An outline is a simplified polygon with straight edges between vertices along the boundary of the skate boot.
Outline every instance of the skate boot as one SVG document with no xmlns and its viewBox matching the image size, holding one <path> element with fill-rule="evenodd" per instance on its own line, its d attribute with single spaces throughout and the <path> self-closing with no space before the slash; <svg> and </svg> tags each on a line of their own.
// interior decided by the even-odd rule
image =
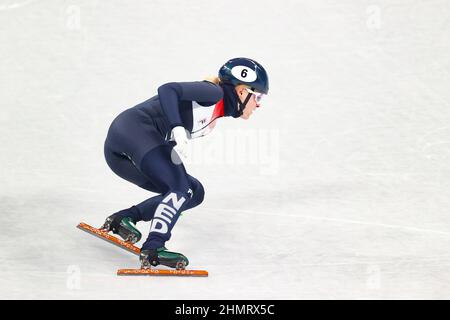
<svg viewBox="0 0 450 320">
<path fill-rule="evenodd" d="M 124 241 L 129 242 L 133 244 L 138 242 L 141 239 L 142 235 L 139 231 L 135 226 L 135 221 L 130 217 L 125 216 L 122 210 L 108 217 L 101 228 L 103 230 L 107 231 L 107 232 L 111 231 L 115 234 L 118 234 Z"/>
<path fill-rule="evenodd" d="M 141 250 L 140 256 L 141 268 L 144 269 L 148 269 L 152 266 L 154 267 L 161 264 L 178 270 L 184 270 L 189 263 L 188 259 L 180 253 L 172 252 L 168 251 L 166 247 L 162 247 L 158 249 L 149 249 Z"/>
</svg>

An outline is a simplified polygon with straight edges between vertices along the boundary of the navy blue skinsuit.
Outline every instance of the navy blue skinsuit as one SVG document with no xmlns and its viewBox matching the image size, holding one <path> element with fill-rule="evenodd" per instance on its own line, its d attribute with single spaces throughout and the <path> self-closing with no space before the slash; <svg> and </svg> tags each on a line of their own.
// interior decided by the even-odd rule
<svg viewBox="0 0 450 320">
<path fill-rule="evenodd" d="M 146 101 L 122 112 L 114 119 L 109 129 L 104 148 L 105 159 L 109 167 L 120 177 L 147 190 L 159 194 L 120 212 L 121 215 L 132 217 L 135 222 L 152 220 L 149 236 L 142 247 L 143 250 L 161 248 L 170 237 L 172 229 L 182 211 L 195 207 L 203 201 L 204 195 L 204 188 L 198 180 L 188 174 L 184 166 L 173 149 L 175 143 L 171 136 L 171 130 L 176 126 L 184 126 L 191 138 L 203 136 L 213 128 L 217 118 L 225 116 L 239 117 L 238 106 L 238 98 L 233 86 L 226 84 L 217 85 L 207 81 L 198 81 L 194 82 L 175 82 L 164 84 L 158 88 L 158 94 Z"/>
</svg>

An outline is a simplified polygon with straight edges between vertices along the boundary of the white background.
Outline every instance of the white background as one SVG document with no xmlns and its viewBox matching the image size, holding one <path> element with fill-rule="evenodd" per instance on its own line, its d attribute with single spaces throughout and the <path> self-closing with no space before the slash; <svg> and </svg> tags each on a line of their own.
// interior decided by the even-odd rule
<svg viewBox="0 0 450 320">
<path fill-rule="evenodd" d="M 447 0 L 243 1 L 119 1 L 1 0 L 0 11 L 0 298 L 119 299 L 275 299 L 450 298 L 450 183 L 450 90 L 450 4 Z M 250 120 L 223 118 L 210 136 L 192 141 L 192 156 L 225 150 L 228 162 L 220 155 L 186 163 L 188 171 L 205 185 L 206 197 L 202 205 L 185 213 L 175 227 L 168 248 L 188 255 L 192 268 L 208 269 L 209 278 L 116 277 L 117 268 L 138 267 L 138 258 L 74 228 L 81 220 L 99 227 L 107 215 L 137 203 L 153 195 L 115 176 L 103 159 L 103 143 L 110 123 L 118 113 L 155 95 L 159 85 L 171 81 L 194 81 L 214 74 L 228 58 L 250 56 L 264 65 L 270 74 L 270 95 Z M 226 143 L 239 131 L 259 146 L 242 150 Z M 149 225 L 137 224 L 146 233 Z"/>
</svg>

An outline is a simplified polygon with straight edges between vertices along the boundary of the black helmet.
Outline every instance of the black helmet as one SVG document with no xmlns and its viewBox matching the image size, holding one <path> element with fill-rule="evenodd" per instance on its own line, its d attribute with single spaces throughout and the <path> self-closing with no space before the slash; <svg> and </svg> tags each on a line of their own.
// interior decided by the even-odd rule
<svg viewBox="0 0 450 320">
<path fill-rule="evenodd" d="M 269 89 L 269 82 L 267 73 L 261 64 L 251 59 L 242 57 L 240 58 L 234 58 L 226 62 L 220 69 L 218 75 L 220 79 L 223 83 L 229 83 L 235 86 L 242 84 L 250 86 L 254 90 L 263 94 L 267 94 Z"/>
</svg>

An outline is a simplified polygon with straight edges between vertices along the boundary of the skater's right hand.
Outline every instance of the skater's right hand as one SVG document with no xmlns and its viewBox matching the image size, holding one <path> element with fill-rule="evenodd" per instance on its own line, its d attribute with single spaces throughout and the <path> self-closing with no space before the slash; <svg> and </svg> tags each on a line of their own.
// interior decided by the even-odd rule
<svg viewBox="0 0 450 320">
<path fill-rule="evenodd" d="M 185 158 L 187 158 L 188 152 L 188 144 L 189 140 L 187 136 L 185 128 L 181 126 L 177 126 L 172 129 L 172 134 L 174 139 L 176 143 L 176 145 L 174 148 L 178 154 L 184 157 Z"/>
</svg>

